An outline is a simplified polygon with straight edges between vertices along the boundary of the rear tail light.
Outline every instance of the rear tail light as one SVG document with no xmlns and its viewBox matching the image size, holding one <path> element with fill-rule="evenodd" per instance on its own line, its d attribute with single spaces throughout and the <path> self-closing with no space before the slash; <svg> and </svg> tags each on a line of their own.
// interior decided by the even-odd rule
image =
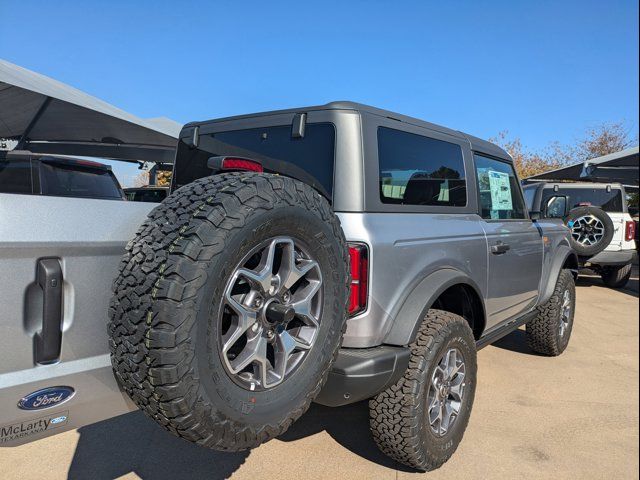
<svg viewBox="0 0 640 480">
<path fill-rule="evenodd" d="M 628 221 L 626 222 L 625 235 L 625 240 L 627 241 L 631 241 L 635 239 L 635 232 L 636 226 L 634 221 Z"/>
<path fill-rule="evenodd" d="M 368 287 L 368 270 L 369 266 L 368 257 L 368 251 L 366 246 L 362 244 L 349 243 L 350 264 L 351 280 L 349 306 L 349 315 L 353 316 L 365 310 L 367 305 Z"/>
<path fill-rule="evenodd" d="M 209 158 L 207 164 L 209 168 L 215 171 L 244 171 L 263 172 L 263 165 L 258 161 L 239 157 L 217 156 Z"/>
</svg>

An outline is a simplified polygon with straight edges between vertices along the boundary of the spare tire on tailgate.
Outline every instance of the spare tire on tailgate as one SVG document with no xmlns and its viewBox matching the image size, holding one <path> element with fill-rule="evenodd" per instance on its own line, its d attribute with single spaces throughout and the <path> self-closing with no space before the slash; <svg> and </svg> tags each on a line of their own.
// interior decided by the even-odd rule
<svg viewBox="0 0 640 480">
<path fill-rule="evenodd" d="M 564 223 L 570 228 L 571 232 L 570 244 L 578 256 L 591 257 L 604 250 L 610 243 L 613 237 L 614 231 L 614 225 L 609 215 L 600 208 L 588 206 L 583 206 L 572 209 L 564 219 Z"/>
<path fill-rule="evenodd" d="M 174 434 L 201 445 L 220 450 L 248 449 L 283 433 L 308 408 L 325 381 L 341 341 L 345 323 L 350 278 L 348 250 L 340 224 L 326 199 L 308 185 L 287 177 L 243 172 L 206 177 L 176 191 L 152 211 L 127 248 L 113 290 L 109 327 L 111 357 L 116 378 L 127 393 L 144 412 Z"/>
</svg>

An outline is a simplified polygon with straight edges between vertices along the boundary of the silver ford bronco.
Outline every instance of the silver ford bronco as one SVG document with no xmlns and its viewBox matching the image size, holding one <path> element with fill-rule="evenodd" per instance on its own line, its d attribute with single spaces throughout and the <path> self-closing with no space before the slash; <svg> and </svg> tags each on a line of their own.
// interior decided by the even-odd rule
<svg viewBox="0 0 640 480">
<path fill-rule="evenodd" d="M 371 432 L 382 451 L 400 462 L 420 470 L 436 469 L 452 455 L 462 438 L 471 413 L 476 384 L 476 351 L 525 324 L 529 347 L 543 355 L 560 355 L 569 343 L 574 318 L 576 257 L 569 245 L 569 230 L 561 223 L 569 202 L 560 194 L 547 200 L 557 214 L 530 218 L 510 156 L 497 146 L 469 135 L 398 114 L 350 102 L 187 123 L 180 134 L 169 197 L 159 204 L 0 193 L 0 344 L 0 446 L 15 445 L 121 414 L 137 407 L 173 434 L 208 448 L 231 451 L 251 448 L 283 433 L 315 401 L 332 407 L 369 399 Z"/>
</svg>

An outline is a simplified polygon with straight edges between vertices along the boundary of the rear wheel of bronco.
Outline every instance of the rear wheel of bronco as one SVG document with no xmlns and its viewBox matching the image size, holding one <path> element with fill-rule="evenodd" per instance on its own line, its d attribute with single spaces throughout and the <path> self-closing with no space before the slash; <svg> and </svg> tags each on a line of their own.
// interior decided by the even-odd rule
<svg viewBox="0 0 640 480">
<path fill-rule="evenodd" d="M 545 355 L 554 356 L 560 355 L 567 348 L 572 331 L 575 309 L 575 282 L 571 271 L 565 269 L 560 272 L 553 294 L 549 300 L 537 308 L 537 317 L 526 324 L 526 331 L 527 343 L 532 350 Z"/>
<path fill-rule="evenodd" d="M 440 310 L 430 310 L 424 319 L 415 341 L 410 345 L 411 353 L 409 366 L 404 375 L 397 383 L 370 400 L 370 426 L 375 441 L 381 450 L 395 460 L 408 466 L 425 471 L 436 469 L 448 460 L 455 451 L 461 441 L 471 413 L 475 392 L 477 370 L 475 340 L 467 321 L 460 316 Z"/>
<path fill-rule="evenodd" d="M 630 278 L 632 269 L 632 264 L 627 264 L 627 265 L 611 267 L 602 267 L 601 271 L 601 275 L 602 279 L 606 286 L 613 288 L 621 288 L 625 286 Z"/>
<path fill-rule="evenodd" d="M 347 247 L 339 222 L 326 200 L 309 186 L 289 178 L 255 173 L 230 173 L 201 179 L 175 192 L 154 210 L 127 247 L 114 288 L 109 327 L 112 362 L 119 383 L 142 410 L 174 434 L 201 445 L 220 450 L 240 450 L 253 447 L 284 432 L 306 410 L 323 385 L 340 343 L 345 323 L 349 281 Z"/>
</svg>

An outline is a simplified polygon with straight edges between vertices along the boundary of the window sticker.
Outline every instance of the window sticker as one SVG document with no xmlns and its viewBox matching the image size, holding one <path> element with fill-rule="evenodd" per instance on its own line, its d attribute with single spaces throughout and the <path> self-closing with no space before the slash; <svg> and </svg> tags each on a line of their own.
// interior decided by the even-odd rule
<svg viewBox="0 0 640 480">
<path fill-rule="evenodd" d="M 494 211 L 509 211 L 513 209 L 513 207 L 509 174 L 490 170 L 488 173 L 489 175 L 489 184 L 490 188 L 492 205 L 491 210 Z"/>
</svg>

